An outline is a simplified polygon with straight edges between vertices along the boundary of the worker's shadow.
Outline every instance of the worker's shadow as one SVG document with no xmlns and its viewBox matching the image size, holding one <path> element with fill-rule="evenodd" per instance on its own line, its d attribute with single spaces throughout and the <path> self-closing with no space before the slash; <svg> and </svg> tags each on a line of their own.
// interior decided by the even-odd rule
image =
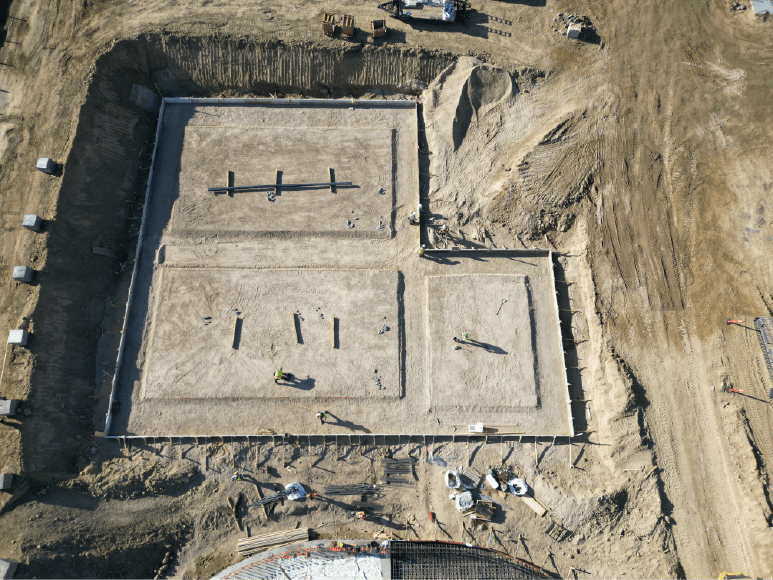
<svg viewBox="0 0 773 580">
<path fill-rule="evenodd" d="M 350 421 L 345 421 L 340 418 L 329 412 L 328 411 L 327 416 L 326 423 L 333 425 L 339 426 L 352 431 L 356 432 L 371 433 L 371 431 L 361 425 L 356 424 Z"/>
<path fill-rule="evenodd" d="M 483 343 L 472 339 L 468 339 L 464 342 L 468 345 L 479 348 L 485 350 L 494 354 L 508 354 L 506 351 L 499 347 L 492 345 L 488 343 Z"/>
<path fill-rule="evenodd" d="M 424 257 L 428 260 L 435 262 L 442 265 L 455 265 L 459 264 L 459 260 L 452 260 L 447 257 L 441 255 L 429 254 L 424 254 Z"/>
<path fill-rule="evenodd" d="M 296 389 L 305 391 L 312 390 L 315 386 L 315 378 L 307 377 L 302 379 L 294 375 L 292 375 L 290 379 L 283 379 L 277 384 L 288 386 Z"/>
</svg>

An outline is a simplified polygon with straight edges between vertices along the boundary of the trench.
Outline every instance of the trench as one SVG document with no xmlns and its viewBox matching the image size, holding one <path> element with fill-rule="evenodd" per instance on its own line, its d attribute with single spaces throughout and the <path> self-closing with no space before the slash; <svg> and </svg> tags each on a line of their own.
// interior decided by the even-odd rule
<svg viewBox="0 0 773 580">
<path fill-rule="evenodd" d="M 305 44 L 259 43 L 241 39 L 176 37 L 149 35 L 118 42 L 97 60 L 78 119 L 76 132 L 64 165 L 54 219 L 45 226 L 49 232 L 47 262 L 39 274 L 39 299 L 32 315 L 36 327 L 29 347 L 35 358 L 28 404 L 35 412 L 22 426 L 23 461 L 27 473 L 74 473 L 86 464 L 89 450 L 76 440 L 78 435 L 90 436 L 103 428 L 107 405 L 104 385 L 109 385 L 112 364 L 100 366 L 99 360 L 115 360 L 125 296 L 120 294 L 128 287 L 156 129 L 159 97 L 216 97 L 413 98 L 456 57 L 450 53 L 427 51 L 423 49 L 367 46 L 356 49 L 317 49 Z M 95 245 L 120 255 L 118 259 L 92 253 Z"/>
</svg>

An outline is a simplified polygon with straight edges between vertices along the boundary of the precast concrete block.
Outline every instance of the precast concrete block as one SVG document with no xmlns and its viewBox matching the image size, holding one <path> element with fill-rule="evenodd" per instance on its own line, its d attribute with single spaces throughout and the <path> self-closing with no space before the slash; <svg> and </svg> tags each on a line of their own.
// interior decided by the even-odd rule
<svg viewBox="0 0 773 580">
<path fill-rule="evenodd" d="M 27 266 L 22 265 L 18 266 L 15 266 L 13 272 L 12 276 L 14 280 L 21 282 L 28 283 L 32 281 L 34 270 Z"/>
<path fill-rule="evenodd" d="M 0 559 L 0 580 L 5 580 L 12 579 L 16 570 L 18 563 L 12 560 Z"/>
<path fill-rule="evenodd" d="M 52 159 L 44 157 L 37 158 L 36 168 L 44 173 L 49 174 L 53 174 L 56 169 L 56 163 Z"/>
<path fill-rule="evenodd" d="M 571 39 L 575 39 L 579 38 L 582 30 L 582 26 L 578 24 L 573 24 L 568 27 L 567 32 L 567 38 Z"/>
<path fill-rule="evenodd" d="M 13 476 L 12 474 L 0 474 L 0 490 L 7 490 L 11 488 Z"/>
<path fill-rule="evenodd" d="M 33 214 L 26 214 L 23 218 L 23 227 L 36 232 L 40 231 L 42 223 L 42 219 L 40 216 Z"/>
<path fill-rule="evenodd" d="M 12 416 L 16 414 L 17 404 L 18 406 L 18 400 L 2 399 L 4 400 L 0 400 L 0 416 Z"/>
</svg>

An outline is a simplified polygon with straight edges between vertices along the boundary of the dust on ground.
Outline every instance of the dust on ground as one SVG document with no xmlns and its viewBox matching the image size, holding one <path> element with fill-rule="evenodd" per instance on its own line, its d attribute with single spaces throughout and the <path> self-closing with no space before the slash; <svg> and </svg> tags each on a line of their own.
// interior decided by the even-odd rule
<svg viewBox="0 0 773 580">
<path fill-rule="evenodd" d="M 29 350 L 9 349 L 1 395 L 23 400 L 20 416 L 0 425 L 0 470 L 20 474 L 11 493 L 2 493 L 0 555 L 21 561 L 17 576 L 150 576 L 161 567 L 166 552 L 175 552 L 168 574 L 205 575 L 233 561 L 237 524 L 215 508 L 241 489 L 230 483 L 229 469 L 201 468 L 201 476 L 149 496 L 119 501 L 98 495 L 121 485 L 86 483 L 104 467 L 107 481 L 121 477 L 113 461 L 183 462 L 175 473 L 186 473 L 189 460 L 168 448 L 144 461 L 110 443 L 90 439 L 104 417 L 103 368 L 94 369 L 97 349 L 109 348 L 127 278 L 120 266 L 89 254 L 92 244 L 131 250 L 155 125 L 153 115 L 126 102 L 133 77 L 160 90 L 201 95 L 382 96 L 393 91 L 433 91 L 437 104 L 422 96 L 427 112 L 457 111 L 461 129 L 428 134 L 423 196 L 464 241 L 508 247 L 555 244 L 559 251 L 559 306 L 570 314 L 562 329 L 577 345 L 566 352 L 573 398 L 587 400 L 575 410 L 575 427 L 593 432 L 572 442 L 575 469 L 569 469 L 568 445 L 540 440 L 536 448 L 450 444 L 446 454 L 481 469 L 504 461 L 525 476 L 562 524 L 576 533 L 569 542 L 554 543 L 528 511 L 494 524 L 498 536 L 527 537 L 518 555 L 563 575 L 610 576 L 717 576 L 724 570 L 769 577 L 773 560 L 769 479 L 773 452 L 768 391 L 772 387 L 750 319 L 773 312 L 770 260 L 771 135 L 768 126 L 771 86 L 769 22 L 724 0 L 641 3 L 549 0 L 522 2 L 475 1 L 467 27 L 436 28 L 392 21 L 387 44 L 370 43 L 362 34 L 352 43 L 322 37 L 318 20 L 326 9 L 354 15 L 357 26 L 384 15 L 373 5 L 345 1 L 329 6 L 301 0 L 286 2 L 170 3 L 66 2 L 50 6 L 19 0 L 11 4 L 2 53 L 3 119 L 0 272 L 25 262 L 37 270 L 33 284 L 0 286 L 3 328 L 18 328 L 28 316 L 33 337 Z M 386 522 L 415 522 L 421 538 L 446 537 L 424 515 L 433 507 L 450 537 L 463 541 L 439 472 L 427 466 L 411 494 L 403 491 L 390 501 Z M 312 527 L 333 522 L 339 534 L 372 535 L 371 522 L 349 522 L 345 506 L 302 508 L 281 505 L 266 528 L 283 529 L 296 517 Z M 370 472 L 368 459 L 323 460 L 320 476 L 310 474 L 322 450 L 309 443 L 298 448 L 303 483 L 362 482 Z M 557 13 L 579 13 L 594 21 L 601 39 L 581 44 L 564 38 Z M 254 472 L 261 485 L 290 480 L 274 450 L 256 449 L 270 473 Z M 39 154 L 67 163 L 63 176 L 45 176 L 32 168 Z M 20 229 L 21 215 L 36 212 L 48 222 L 39 236 Z M 460 61 L 433 85 L 433 81 L 458 56 L 476 56 L 483 62 Z M 247 470 L 252 461 L 236 450 L 233 458 Z M 481 529 L 473 542 L 486 546 L 489 534 Z M 419 452 L 390 444 L 395 455 Z M 745 325 L 725 326 L 725 318 L 745 320 Z M 727 384 L 747 392 L 728 394 Z"/>
</svg>

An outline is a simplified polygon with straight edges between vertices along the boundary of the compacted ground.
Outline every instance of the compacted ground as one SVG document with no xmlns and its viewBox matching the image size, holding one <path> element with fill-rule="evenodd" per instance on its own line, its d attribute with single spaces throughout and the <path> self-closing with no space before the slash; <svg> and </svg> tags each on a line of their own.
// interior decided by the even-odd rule
<svg viewBox="0 0 773 580">
<path fill-rule="evenodd" d="M 17 577 L 153 577 L 166 559 L 165 576 L 206 577 L 235 562 L 235 538 L 302 525 L 327 538 L 417 537 L 489 544 L 567 577 L 716 577 L 724 571 L 765 578 L 773 573 L 771 383 L 753 319 L 773 313 L 769 192 L 773 186 L 770 131 L 771 21 L 724 0 L 608 0 L 473 1 L 467 23 L 442 26 L 388 20 L 388 36 L 374 41 L 365 33 L 371 19 L 386 17 L 373 2 L 160 1 L 12 1 L 0 52 L 0 274 L 0 319 L 4 329 L 28 328 L 29 348 L 8 347 L 0 382 L 0 396 L 21 400 L 19 414 L 0 423 L 0 472 L 14 474 L 13 487 L 0 493 L 0 557 L 20 561 Z M 399 130 L 380 122 L 329 137 L 326 123 L 303 132 L 286 124 L 284 138 L 237 121 L 214 131 L 203 113 L 181 142 L 179 196 L 140 259 L 151 261 L 144 288 L 154 296 L 180 290 L 153 327 L 153 309 L 132 311 L 142 321 L 136 344 L 154 343 L 150 351 L 128 361 L 129 398 L 119 402 L 116 426 L 136 420 L 224 432 L 229 412 L 203 413 L 168 399 L 196 389 L 184 366 L 223 356 L 223 372 L 256 380 L 230 380 L 195 369 L 206 389 L 232 395 L 251 387 L 271 394 L 272 342 L 292 360 L 297 406 L 262 401 L 251 427 L 316 433 L 314 389 L 331 395 L 332 356 L 367 374 L 341 382 L 340 392 L 370 389 L 377 405 L 396 395 L 406 408 L 391 417 L 370 412 L 359 397 L 331 410 L 348 428 L 324 425 L 331 433 L 430 423 L 443 438 L 344 438 L 336 443 L 305 436 L 252 441 L 155 438 L 129 447 L 93 435 L 104 427 L 130 279 L 146 192 L 161 97 L 346 98 L 383 100 L 416 100 L 414 182 L 426 213 L 421 228 L 410 229 L 404 214 L 418 202 L 383 184 L 400 164 Z M 575 437 L 554 437 L 567 419 L 551 420 L 547 437 L 452 441 L 477 414 L 526 413 L 533 402 L 550 403 L 536 365 L 543 362 L 540 335 L 528 336 L 525 310 L 557 295 Z M 319 491 L 327 484 L 376 482 L 381 454 L 417 457 L 416 483 L 387 492 L 367 521 L 353 519 L 353 505 L 333 499 L 278 506 L 268 517 L 244 506 L 258 495 L 251 480 L 230 482 L 234 468 L 255 480 L 264 495 L 293 480 Z M 493 522 L 474 529 L 452 507 L 441 473 L 460 464 L 482 471 L 503 464 L 528 481 L 549 512 L 541 518 L 518 499 L 502 497 Z M 336 297 L 330 290 L 329 311 L 298 294 L 277 305 L 254 294 L 268 272 L 282 269 L 324 289 L 328 271 L 350 270 L 351 293 L 384 293 L 379 321 L 341 307 L 338 350 L 330 346 Z M 302 207 L 283 212 L 289 191 L 270 203 L 263 194 L 208 195 L 205 188 L 256 179 L 321 179 L 338 157 L 371 202 L 312 207 L 317 192 L 302 192 Z M 383 367 L 344 349 L 351 324 L 374 329 L 353 350 L 385 339 Z M 357 32 L 352 40 L 324 37 L 320 23 L 323 12 L 354 15 Z M 563 22 L 570 13 L 589 17 L 598 32 L 579 41 L 567 40 Z M 156 338 L 164 334 L 178 371 L 156 366 Z M 246 271 L 245 304 L 230 303 L 236 275 L 216 270 Z M 36 270 L 31 284 L 14 284 L 10 270 L 23 263 Z M 525 253 L 482 260 L 471 250 L 496 247 Z M 52 157 L 61 167 L 50 177 L 34 169 L 37 156 Z M 45 220 L 40 234 L 20 227 L 25 213 L 37 213 Z M 199 268 L 210 286 L 196 295 L 185 276 Z M 217 509 L 241 492 L 240 522 Z M 253 320 L 277 309 L 277 338 Z M 419 260 L 418 244 L 458 253 Z M 475 341 L 454 351 L 452 338 L 469 326 Z M 292 344 L 291 314 L 300 312 L 302 344 Z M 550 262 L 527 257 L 532 247 L 555 250 Z M 233 317 L 243 314 L 239 349 L 233 349 Z M 479 376 L 510 396 L 468 385 Z M 499 427 L 517 431 L 525 424 L 516 416 Z M 293 151 L 297 141 L 313 143 L 316 153 Z M 140 398 L 143 371 L 154 381 Z M 239 227 L 221 230 L 220 214 Z M 197 161 L 201 151 L 212 154 L 212 165 Z M 266 210 L 266 220 L 249 219 L 255 209 Z M 294 350 L 324 348 L 307 358 Z M 539 286 L 552 270 L 556 284 Z"/>
<path fill-rule="evenodd" d="M 422 225 L 412 225 L 407 217 L 418 209 L 419 171 L 417 108 L 413 101 L 206 101 L 194 104 L 165 102 L 144 216 L 143 242 L 114 399 L 119 406 L 110 427 L 110 435 L 255 435 L 266 430 L 276 433 L 407 434 L 454 434 L 479 421 L 513 435 L 572 435 L 550 253 L 522 250 L 418 255 L 420 238 L 427 233 L 428 213 L 421 213 Z M 332 168 L 335 180 L 351 186 L 245 190 L 209 191 L 212 187 L 273 184 L 278 177 L 284 184 L 325 183 Z M 331 416 L 324 426 L 315 419 L 318 410 Z M 278 367 L 292 378 L 273 381 Z"/>
</svg>

